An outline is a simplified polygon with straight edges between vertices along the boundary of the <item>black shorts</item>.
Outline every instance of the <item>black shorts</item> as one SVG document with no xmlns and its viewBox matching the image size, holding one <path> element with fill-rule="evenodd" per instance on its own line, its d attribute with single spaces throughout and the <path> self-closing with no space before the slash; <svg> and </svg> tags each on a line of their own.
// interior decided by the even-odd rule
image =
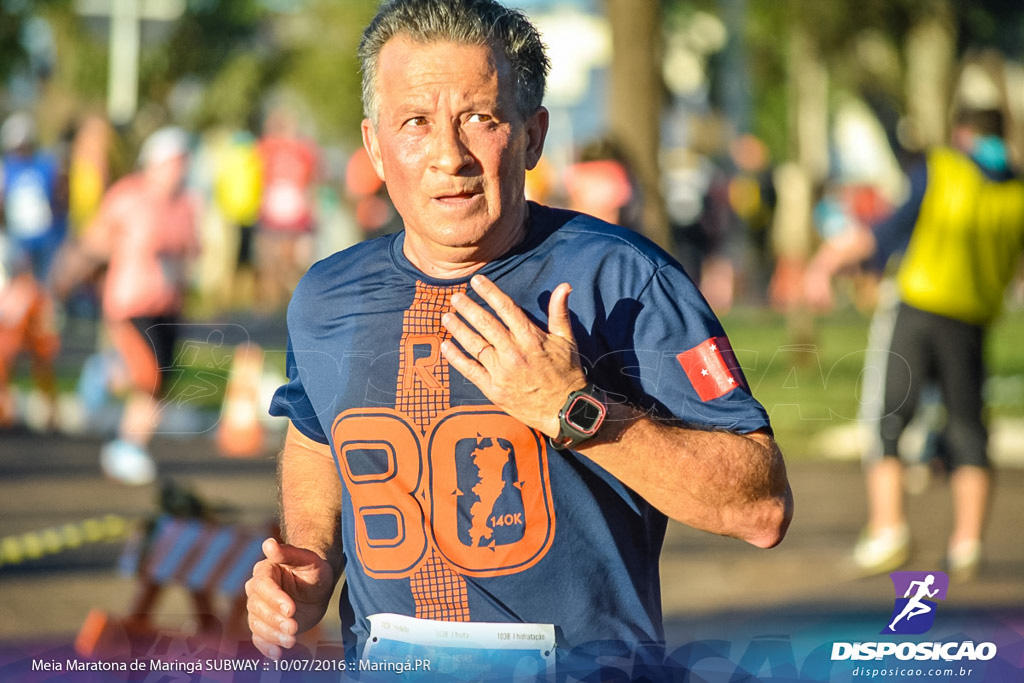
<svg viewBox="0 0 1024 683">
<path fill-rule="evenodd" d="M 239 246 L 236 261 L 236 267 L 240 268 L 247 267 L 252 267 L 254 264 L 254 238 L 255 228 L 251 225 L 243 225 L 239 227 Z"/>
<path fill-rule="evenodd" d="M 968 323 L 917 309 L 906 304 L 900 304 L 894 329 L 886 371 L 883 415 L 880 422 L 880 432 L 885 456 L 896 456 L 899 437 L 916 412 L 922 388 L 932 379 L 939 387 L 946 412 L 946 423 L 943 435 L 943 445 L 952 467 L 967 465 L 988 467 L 987 446 L 988 435 L 983 419 L 984 345 L 985 327 Z"/>
<path fill-rule="evenodd" d="M 175 348 L 179 334 L 180 321 L 178 315 L 166 315 L 162 316 L 131 317 L 128 321 L 138 334 L 147 342 L 155 360 L 155 366 L 157 374 L 156 383 L 151 390 L 154 395 L 161 396 L 167 389 L 167 378 L 174 365 Z"/>
</svg>

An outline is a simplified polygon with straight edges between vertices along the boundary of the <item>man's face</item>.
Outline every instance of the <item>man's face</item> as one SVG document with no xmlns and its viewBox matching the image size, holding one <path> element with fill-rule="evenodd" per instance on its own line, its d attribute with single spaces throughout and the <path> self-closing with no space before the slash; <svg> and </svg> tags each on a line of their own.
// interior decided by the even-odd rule
<svg viewBox="0 0 1024 683">
<path fill-rule="evenodd" d="M 540 158 L 547 125 L 547 112 L 542 109 L 524 121 L 516 108 L 509 66 L 505 58 L 486 46 L 463 45 L 444 42 L 421 44 L 400 36 L 390 40 L 380 52 L 378 64 L 378 122 L 363 121 L 364 144 L 405 225 L 408 238 L 434 246 L 470 249 L 496 243 L 520 227 L 525 217 L 524 183 L 526 170 L 533 167 Z"/>
</svg>

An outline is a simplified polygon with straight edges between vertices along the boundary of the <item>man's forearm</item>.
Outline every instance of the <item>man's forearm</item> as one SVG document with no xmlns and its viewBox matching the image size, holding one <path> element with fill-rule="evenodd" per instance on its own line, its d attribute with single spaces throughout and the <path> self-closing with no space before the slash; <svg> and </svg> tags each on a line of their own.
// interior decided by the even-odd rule
<svg viewBox="0 0 1024 683">
<path fill-rule="evenodd" d="M 862 262 L 875 254 L 877 246 L 873 232 L 861 226 L 850 226 L 843 232 L 823 244 L 809 265 L 808 268 L 820 268 L 831 277 L 844 269 Z"/>
<path fill-rule="evenodd" d="M 343 562 L 340 523 L 342 488 L 329 446 L 318 443 L 304 436 L 290 424 L 279 466 L 281 518 L 284 540 L 289 544 L 311 550 L 327 560 L 334 569 L 337 581 Z"/>
<path fill-rule="evenodd" d="M 580 446 L 580 452 L 600 465 L 668 516 L 694 528 L 742 539 L 760 547 L 771 547 L 782 541 L 792 516 L 792 497 L 782 455 L 774 441 L 767 433 L 740 434 L 692 429 L 645 415 L 627 405 L 614 403 L 598 437 Z"/>
</svg>

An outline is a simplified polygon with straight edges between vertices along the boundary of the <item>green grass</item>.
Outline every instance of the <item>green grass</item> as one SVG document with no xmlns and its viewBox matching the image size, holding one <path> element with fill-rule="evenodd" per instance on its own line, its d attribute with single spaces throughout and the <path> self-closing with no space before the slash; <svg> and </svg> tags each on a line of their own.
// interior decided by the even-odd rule
<svg viewBox="0 0 1024 683">
<path fill-rule="evenodd" d="M 867 343 L 869 317 L 852 310 L 845 310 L 814 319 L 788 321 L 783 315 L 765 310 L 738 310 L 723 317 L 722 321 L 754 393 L 769 412 L 777 438 L 790 458 L 814 457 L 810 447 L 813 438 L 823 430 L 851 423 L 857 416 L 864 356 Z M 1024 310 L 1005 314 L 992 328 L 989 340 L 988 355 L 990 381 L 986 391 L 991 415 L 1024 417 L 1024 317 Z"/>
<path fill-rule="evenodd" d="M 788 320 L 782 315 L 765 309 L 738 309 L 722 319 L 754 394 L 769 411 L 777 437 L 789 458 L 815 458 L 812 440 L 825 429 L 850 424 L 857 417 L 859 391 L 869 320 L 868 316 L 849 309 L 816 319 Z M 1024 309 L 1006 313 L 990 330 L 988 354 L 990 380 L 985 391 L 991 416 L 1024 417 Z M 207 344 L 193 343 L 188 364 L 175 371 L 168 399 L 201 410 L 218 410 L 230 372 L 230 351 Z M 59 376 L 61 391 L 74 391 L 80 368 L 66 368 Z M 26 367 L 16 374 L 16 383 L 27 389 L 32 383 Z"/>
</svg>

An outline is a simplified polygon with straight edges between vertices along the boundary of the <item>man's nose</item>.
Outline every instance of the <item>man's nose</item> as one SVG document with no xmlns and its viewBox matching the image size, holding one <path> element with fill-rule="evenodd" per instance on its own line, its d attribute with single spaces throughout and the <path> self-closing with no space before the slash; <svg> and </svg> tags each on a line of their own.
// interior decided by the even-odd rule
<svg viewBox="0 0 1024 683">
<path fill-rule="evenodd" d="M 463 139 L 460 128 L 455 124 L 448 123 L 437 126 L 431 142 L 431 153 L 433 167 L 442 172 L 450 175 L 454 175 L 473 163 L 473 157 Z"/>
</svg>

